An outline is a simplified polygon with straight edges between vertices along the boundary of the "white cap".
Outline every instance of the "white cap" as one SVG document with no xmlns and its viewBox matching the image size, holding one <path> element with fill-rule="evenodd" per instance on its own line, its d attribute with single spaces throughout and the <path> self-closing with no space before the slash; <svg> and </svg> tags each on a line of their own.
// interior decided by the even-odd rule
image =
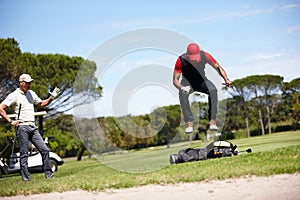
<svg viewBox="0 0 300 200">
<path fill-rule="evenodd" d="M 20 83 L 21 81 L 28 82 L 32 82 L 34 79 L 33 80 L 29 74 L 22 74 L 19 78 Z"/>
</svg>

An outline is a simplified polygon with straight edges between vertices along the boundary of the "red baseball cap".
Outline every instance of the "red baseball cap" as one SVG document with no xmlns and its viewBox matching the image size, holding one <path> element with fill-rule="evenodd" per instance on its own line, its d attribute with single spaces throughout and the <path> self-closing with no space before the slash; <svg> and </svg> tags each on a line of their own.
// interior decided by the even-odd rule
<svg viewBox="0 0 300 200">
<path fill-rule="evenodd" d="M 200 60 L 200 48 L 198 44 L 194 43 L 190 43 L 187 48 L 187 55 L 190 60 L 195 60 L 199 62 Z"/>
</svg>

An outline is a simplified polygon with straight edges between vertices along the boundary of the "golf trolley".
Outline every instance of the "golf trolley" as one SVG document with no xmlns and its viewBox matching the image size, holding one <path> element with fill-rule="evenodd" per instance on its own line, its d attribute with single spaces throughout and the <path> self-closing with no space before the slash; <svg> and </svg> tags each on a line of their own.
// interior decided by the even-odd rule
<svg viewBox="0 0 300 200">
<path fill-rule="evenodd" d="M 12 137 L 8 137 L 8 143 L 3 149 L 0 153 L 0 179 L 4 176 L 2 175 L 18 173 L 20 172 L 20 153 L 17 151 L 15 151 L 15 142 L 13 138 Z M 43 172 L 42 166 L 43 164 L 41 155 L 37 150 L 33 149 L 28 152 L 28 170 L 31 172 Z M 51 168 L 53 172 L 58 170 L 58 166 L 62 165 L 65 162 L 55 153 L 50 151 L 49 153 L 50 161 Z M 8 158 L 4 158 L 4 154 L 11 145 L 12 149 L 11 153 Z M 47 144 L 48 137 L 45 138 L 45 143 Z"/>
<path fill-rule="evenodd" d="M 4 147 L 0 153 L 0 179 L 1 177 L 2 179 L 3 175 L 9 174 L 20 173 L 20 153 L 16 147 L 15 141 L 13 137 L 7 137 L 8 142 L 6 146 Z M 42 157 L 39 151 L 38 151 L 32 144 L 30 149 L 29 147 L 28 158 L 28 168 L 29 172 L 43 172 L 42 165 L 43 167 Z M 49 154 L 50 160 L 50 164 L 53 172 L 57 171 L 58 170 L 58 166 L 60 166 L 65 162 L 55 153 L 50 151 Z M 48 136 L 44 140 L 46 145 L 50 148 L 49 140 Z M 44 112 L 37 112 L 39 113 L 35 113 L 35 115 L 42 115 L 47 114 Z M 11 148 L 11 152 L 8 152 L 9 148 L 10 146 Z M 9 116 L 12 117 L 14 116 Z"/>
</svg>

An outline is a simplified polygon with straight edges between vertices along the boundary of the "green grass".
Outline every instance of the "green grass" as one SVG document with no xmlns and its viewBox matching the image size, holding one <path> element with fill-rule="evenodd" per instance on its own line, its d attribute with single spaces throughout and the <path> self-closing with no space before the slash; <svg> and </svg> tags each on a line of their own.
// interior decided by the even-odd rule
<svg viewBox="0 0 300 200">
<path fill-rule="evenodd" d="M 84 159 L 79 162 L 73 159 L 66 159 L 64 163 L 55 174 L 55 178 L 50 180 L 45 180 L 43 174 L 31 174 L 31 183 L 23 183 L 19 174 L 5 176 L 0 181 L 0 196 L 30 195 L 31 194 L 69 191 L 73 190 L 102 191 L 109 188 L 126 188 L 151 184 L 169 184 L 183 182 L 197 182 L 207 180 L 223 179 L 248 175 L 267 176 L 275 174 L 290 173 L 296 173 L 300 172 L 300 131 L 296 132 L 288 132 L 236 140 L 230 140 L 232 143 L 237 145 L 239 150 L 248 148 L 252 148 L 253 153 L 247 154 L 242 154 L 238 156 L 172 165 L 168 164 L 169 155 L 175 153 L 184 148 L 186 148 L 186 144 L 181 144 L 171 145 L 171 148 L 161 147 L 151 148 L 137 151 L 123 152 L 101 156 L 97 159 Z M 205 143 L 196 141 L 190 146 L 195 147 L 203 147 Z"/>
</svg>

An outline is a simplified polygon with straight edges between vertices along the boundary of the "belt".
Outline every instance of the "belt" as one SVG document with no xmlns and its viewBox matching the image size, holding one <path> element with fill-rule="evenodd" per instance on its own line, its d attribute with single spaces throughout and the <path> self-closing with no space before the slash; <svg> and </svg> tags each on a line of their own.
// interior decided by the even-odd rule
<svg viewBox="0 0 300 200">
<path fill-rule="evenodd" d="M 35 126 L 35 123 L 32 121 L 22 121 L 18 123 L 21 125 L 31 125 Z"/>
</svg>

